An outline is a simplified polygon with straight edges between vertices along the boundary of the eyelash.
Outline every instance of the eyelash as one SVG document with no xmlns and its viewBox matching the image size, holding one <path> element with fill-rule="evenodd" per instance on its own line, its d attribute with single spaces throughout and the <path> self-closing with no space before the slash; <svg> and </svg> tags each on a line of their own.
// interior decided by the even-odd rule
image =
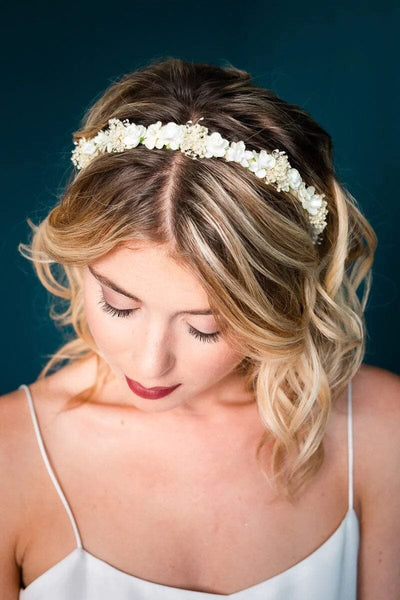
<svg viewBox="0 0 400 600">
<path fill-rule="evenodd" d="M 100 299 L 99 303 L 105 312 L 117 317 L 121 318 L 125 318 L 130 316 L 136 309 L 117 309 L 110 305 L 102 296 Z M 189 325 L 189 333 L 198 339 L 204 342 L 215 342 L 218 340 L 220 333 L 216 332 L 211 334 L 206 334 L 199 331 Z"/>
</svg>

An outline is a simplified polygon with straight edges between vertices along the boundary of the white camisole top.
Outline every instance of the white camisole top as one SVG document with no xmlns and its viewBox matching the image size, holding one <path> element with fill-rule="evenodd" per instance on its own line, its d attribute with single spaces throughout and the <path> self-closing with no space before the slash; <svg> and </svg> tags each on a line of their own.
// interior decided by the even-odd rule
<svg viewBox="0 0 400 600">
<path fill-rule="evenodd" d="M 37 440 L 44 463 L 68 515 L 76 538 L 76 548 L 70 553 L 39 576 L 25 588 L 20 588 L 19 600 L 120 600 L 214 600 L 222 598 L 236 600 L 356 600 L 358 551 L 359 547 L 359 523 L 356 511 L 353 507 L 353 443 L 352 420 L 352 390 L 350 381 L 348 387 L 348 511 L 339 526 L 325 542 L 305 558 L 288 569 L 262 582 L 230 595 L 225 595 L 188 590 L 169 586 L 142 579 L 122 571 L 93 555 L 84 549 L 74 516 L 52 469 L 42 438 L 29 387 L 23 384 L 19 387 L 25 390 Z"/>
</svg>

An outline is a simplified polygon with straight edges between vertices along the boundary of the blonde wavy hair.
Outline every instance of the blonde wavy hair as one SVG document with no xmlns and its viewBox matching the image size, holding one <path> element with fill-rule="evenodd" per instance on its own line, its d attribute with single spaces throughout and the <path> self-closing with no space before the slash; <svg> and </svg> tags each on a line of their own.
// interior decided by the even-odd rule
<svg viewBox="0 0 400 600">
<path fill-rule="evenodd" d="M 299 106 L 285 102 L 269 90 L 256 86 L 247 72 L 228 64 L 222 66 L 190 62 L 170 57 L 151 62 L 113 82 L 87 112 L 72 139 L 90 138 L 107 126 L 108 118 L 128 119 L 147 126 L 155 121 L 184 123 L 204 116 L 207 127 L 230 140 L 243 140 L 249 149 L 285 150 L 292 166 L 298 169 L 307 185 L 326 195 L 329 211 L 321 245 L 313 246 L 306 212 L 289 192 L 279 192 L 236 163 L 211 158 L 194 161 L 178 151 L 150 150 L 142 145 L 124 152 L 99 155 L 81 172 L 72 171 L 59 202 L 37 227 L 28 219 L 33 234 L 29 244 L 19 244 L 19 251 L 32 261 L 40 281 L 51 293 L 67 302 L 58 313 L 52 308 L 49 315 L 59 324 L 72 326 L 74 334 L 49 360 L 38 377 L 42 378 L 64 360 L 72 362 L 96 355 L 97 377 L 94 385 L 71 399 L 71 406 L 94 398 L 111 372 L 99 353 L 89 330 L 83 306 L 81 268 L 115 248 L 133 240 L 145 240 L 168 245 L 174 258 L 190 266 L 209 296 L 210 305 L 231 344 L 244 356 L 238 370 L 255 396 L 265 431 L 255 453 L 266 477 L 291 502 L 323 464 L 324 454 L 323 438 L 331 408 L 360 367 L 365 351 L 366 330 L 364 312 L 371 285 L 373 260 L 377 242 L 375 232 L 360 211 L 355 200 L 334 173 L 331 136 Z M 274 441 L 268 470 L 263 463 L 262 450 L 268 440 Z M 359 300 L 356 291 L 363 280 L 363 298 Z"/>
</svg>

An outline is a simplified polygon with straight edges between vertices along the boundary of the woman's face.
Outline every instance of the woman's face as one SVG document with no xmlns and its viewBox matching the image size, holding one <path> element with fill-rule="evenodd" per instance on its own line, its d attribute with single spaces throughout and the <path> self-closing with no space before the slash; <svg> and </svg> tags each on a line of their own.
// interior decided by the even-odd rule
<svg viewBox="0 0 400 600">
<path fill-rule="evenodd" d="M 118 382 L 118 391 L 135 406 L 143 411 L 158 412 L 181 406 L 190 410 L 196 405 L 211 406 L 219 401 L 225 402 L 232 382 L 237 382 L 237 377 L 228 377 L 243 358 L 230 348 L 218 332 L 216 321 L 210 311 L 207 295 L 193 275 L 169 257 L 165 246 L 157 246 L 148 242 L 124 246 L 91 263 L 83 272 L 84 304 L 88 325 L 99 352 L 110 366 Z M 143 398 L 132 389 L 132 380 L 145 388 L 179 386 L 169 394 L 161 398 Z"/>
</svg>

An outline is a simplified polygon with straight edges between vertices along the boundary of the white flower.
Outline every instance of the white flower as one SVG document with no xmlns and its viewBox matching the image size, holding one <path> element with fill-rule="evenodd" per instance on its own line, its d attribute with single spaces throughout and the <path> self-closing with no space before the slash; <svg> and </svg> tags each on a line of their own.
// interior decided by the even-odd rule
<svg viewBox="0 0 400 600">
<path fill-rule="evenodd" d="M 249 164 L 249 169 L 254 172 L 257 177 L 262 178 L 267 175 L 266 169 L 273 169 L 275 165 L 275 158 L 264 150 L 259 151 L 261 152 L 252 151 L 253 159 Z"/>
<path fill-rule="evenodd" d="M 169 122 L 160 129 L 158 140 L 156 144 L 156 148 L 161 148 L 165 146 L 173 150 L 177 150 L 182 142 L 184 134 L 184 127 L 173 122 Z"/>
<path fill-rule="evenodd" d="M 138 145 L 142 136 L 143 138 L 146 132 L 146 128 L 142 125 L 137 125 L 133 123 L 125 127 L 125 133 L 122 139 L 125 145 L 126 149 L 130 149 L 138 146 Z"/>
<path fill-rule="evenodd" d="M 287 175 L 288 179 L 288 182 L 291 188 L 296 189 L 299 187 L 302 181 L 300 174 L 298 170 L 294 168 L 290 168 Z"/>
<path fill-rule="evenodd" d="M 317 215 L 318 211 L 322 204 L 322 196 L 315 193 L 315 186 L 310 186 L 306 187 L 303 181 L 298 189 L 298 197 L 301 202 L 303 207 L 312 215 Z"/>
<path fill-rule="evenodd" d="M 145 135 L 145 137 L 142 143 L 149 149 L 153 149 L 156 145 L 161 127 L 162 127 L 161 121 L 157 121 L 157 122 L 148 126 Z"/>
<path fill-rule="evenodd" d="M 93 140 L 97 147 L 100 152 L 102 152 L 106 151 L 109 140 L 109 133 L 110 132 L 101 130 L 97 134 Z"/>
<path fill-rule="evenodd" d="M 244 141 L 240 141 L 238 142 L 232 142 L 228 148 L 225 155 L 225 161 L 232 161 L 239 163 L 245 159 L 245 155 L 246 151 Z"/>
<path fill-rule="evenodd" d="M 248 168 L 250 163 L 249 161 L 253 158 L 253 154 L 252 151 L 246 150 L 244 154 L 244 157 L 242 161 L 240 161 L 240 164 L 245 167 Z"/>
<path fill-rule="evenodd" d="M 233 142 L 232 141 L 225 154 L 225 160 L 229 162 L 229 161 L 233 161 L 238 163 L 247 168 L 249 167 L 249 160 L 253 157 L 253 153 L 245 148 L 245 145 L 243 141 Z"/>
<path fill-rule="evenodd" d="M 207 136 L 206 141 L 206 152 L 205 156 L 208 158 L 213 157 L 222 157 L 225 155 L 227 148 L 229 144 L 228 140 L 224 139 L 218 132 L 215 132 Z"/>
<path fill-rule="evenodd" d="M 265 168 L 271 169 L 275 167 L 276 160 L 273 156 L 266 151 L 265 150 L 261 150 L 259 154 L 259 161 L 260 167 Z"/>
<path fill-rule="evenodd" d="M 82 143 L 81 147 L 81 151 L 83 154 L 90 155 L 95 155 L 97 150 L 96 146 L 93 140 L 86 141 L 86 140 Z"/>
<path fill-rule="evenodd" d="M 322 205 L 322 196 L 315 194 L 313 198 L 309 201 L 307 210 L 310 214 L 315 215 L 318 213 Z"/>
</svg>

